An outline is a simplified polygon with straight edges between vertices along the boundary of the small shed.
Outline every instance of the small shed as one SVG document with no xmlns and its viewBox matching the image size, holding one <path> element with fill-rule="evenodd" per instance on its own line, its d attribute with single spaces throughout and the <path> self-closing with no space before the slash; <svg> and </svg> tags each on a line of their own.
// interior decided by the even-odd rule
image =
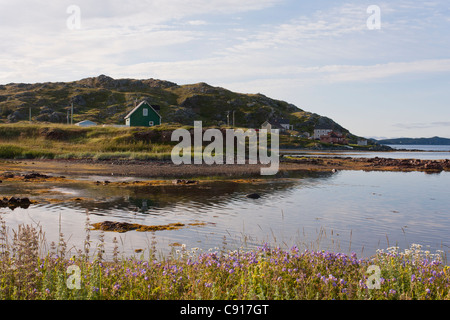
<svg viewBox="0 0 450 320">
<path fill-rule="evenodd" d="M 74 125 L 76 125 L 82 127 L 86 127 L 97 126 L 97 123 L 93 122 L 89 120 L 86 120 L 79 122 Z"/>
<path fill-rule="evenodd" d="M 160 110 L 160 107 L 155 105 L 153 107 L 151 104 L 144 100 L 131 111 L 125 118 L 126 122 L 126 126 L 135 126 L 150 127 L 158 125 L 161 125 L 161 120 L 162 118 L 158 111 Z"/>
</svg>

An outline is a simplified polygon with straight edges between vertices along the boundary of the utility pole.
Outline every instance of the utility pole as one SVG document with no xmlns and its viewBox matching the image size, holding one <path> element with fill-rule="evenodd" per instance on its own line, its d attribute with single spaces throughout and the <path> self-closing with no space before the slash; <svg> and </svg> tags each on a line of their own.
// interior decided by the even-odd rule
<svg viewBox="0 0 450 320">
<path fill-rule="evenodd" d="M 235 127 L 235 111 L 233 111 L 233 127 Z"/>
<path fill-rule="evenodd" d="M 31 107 L 29 107 L 29 118 L 30 124 L 32 120 Z"/>
<path fill-rule="evenodd" d="M 230 115 L 230 111 L 228 111 L 227 116 L 227 127 L 229 127 L 229 124 L 230 120 L 229 122 L 230 118 L 229 120 Z"/>
<path fill-rule="evenodd" d="M 71 123 L 73 126 L 73 101 L 71 104 Z"/>
</svg>

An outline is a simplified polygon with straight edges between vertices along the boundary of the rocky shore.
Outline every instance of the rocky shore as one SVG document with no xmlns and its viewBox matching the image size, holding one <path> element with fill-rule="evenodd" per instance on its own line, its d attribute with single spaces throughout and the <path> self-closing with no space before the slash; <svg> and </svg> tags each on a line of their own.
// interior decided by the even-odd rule
<svg viewBox="0 0 450 320">
<path fill-rule="evenodd" d="M 403 169 L 411 169 L 430 171 L 450 171 L 450 159 L 440 160 L 431 160 L 409 159 L 398 159 L 380 158 L 376 157 L 367 160 L 367 162 L 371 164 L 375 167 L 395 167 Z"/>
<path fill-rule="evenodd" d="M 381 158 L 377 157 L 373 158 L 331 157 L 328 158 L 312 157 L 310 158 L 288 158 L 284 161 L 299 165 L 320 170 L 320 168 L 335 170 L 354 170 L 377 171 L 412 171 L 435 172 L 450 171 L 450 159 L 440 160 L 403 159 Z"/>
<path fill-rule="evenodd" d="M 193 178 L 197 179 L 202 177 L 209 178 L 213 177 L 244 178 L 261 177 L 260 172 L 262 165 L 184 165 L 178 166 L 169 161 L 94 161 L 72 160 L 16 160 L 12 161 L 0 160 L 0 182 L 18 180 L 27 182 L 62 179 L 66 176 L 100 176 L 175 179 L 177 184 L 187 184 Z M 287 173 L 298 171 L 326 171 L 349 170 L 380 171 L 415 171 L 434 172 L 450 171 L 450 159 L 439 160 L 401 159 L 382 158 L 318 157 L 281 157 L 278 176 L 283 176 Z"/>
</svg>

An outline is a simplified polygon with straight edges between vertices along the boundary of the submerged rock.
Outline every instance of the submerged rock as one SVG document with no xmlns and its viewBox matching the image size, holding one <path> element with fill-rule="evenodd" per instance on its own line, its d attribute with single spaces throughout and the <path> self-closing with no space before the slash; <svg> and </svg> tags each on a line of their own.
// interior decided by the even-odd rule
<svg viewBox="0 0 450 320">
<path fill-rule="evenodd" d="M 198 184 L 198 181 L 192 180 L 185 180 L 179 179 L 177 180 L 173 180 L 173 184 L 182 185 L 194 184 Z"/>
<path fill-rule="evenodd" d="M 10 199 L 4 197 L 4 198 L 0 200 L 0 207 L 7 208 L 9 208 L 13 210 L 16 208 L 21 207 L 19 208 L 27 209 L 31 204 L 31 200 L 30 202 L 29 198 L 18 198 L 14 197 L 8 198 Z"/>
<path fill-rule="evenodd" d="M 247 198 L 254 199 L 258 199 L 262 197 L 260 195 L 256 193 L 254 193 L 246 195 Z"/>
<path fill-rule="evenodd" d="M 48 176 L 43 174 L 37 173 L 29 173 L 31 174 L 26 174 L 22 177 L 25 177 L 23 178 L 27 180 L 36 179 L 46 179 L 50 177 Z"/>
<path fill-rule="evenodd" d="M 132 224 L 124 222 L 103 221 L 105 222 L 96 223 L 92 224 L 94 230 L 112 231 L 121 233 L 134 230 L 140 232 L 153 231 L 172 230 L 176 230 L 181 228 L 185 226 L 184 224 L 180 223 L 176 223 L 165 225 L 159 225 L 149 226 L 137 224 Z"/>
</svg>

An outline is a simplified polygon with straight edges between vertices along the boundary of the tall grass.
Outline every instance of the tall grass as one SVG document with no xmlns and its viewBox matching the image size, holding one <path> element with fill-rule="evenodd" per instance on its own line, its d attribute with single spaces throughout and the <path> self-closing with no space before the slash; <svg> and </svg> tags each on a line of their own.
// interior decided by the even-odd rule
<svg viewBox="0 0 450 320">
<path fill-rule="evenodd" d="M 170 127 L 152 128 L 133 128 L 99 127 L 82 128 L 75 126 L 54 124 L 50 125 L 18 123 L 20 124 L 0 124 L 0 158 L 7 159 L 90 159 L 102 160 L 119 159 L 144 160 L 153 159 L 168 159 L 173 146 L 171 142 L 161 143 L 158 139 L 158 131 L 171 129 Z M 141 138 L 135 134 L 141 133 L 156 132 L 153 139 Z"/>
<path fill-rule="evenodd" d="M 196 299 L 209 300 L 218 299 L 229 300 L 233 299 L 288 300 L 336 299 L 349 300 L 376 299 L 406 299 L 437 300 L 450 298 L 450 268 L 442 263 L 441 253 L 432 254 L 415 245 L 401 253 L 397 248 L 390 248 L 386 252 L 380 251 L 371 259 L 358 259 L 355 254 L 348 255 L 325 251 L 301 251 L 296 247 L 286 250 L 264 244 L 257 249 L 249 251 L 216 249 L 205 251 L 195 248 L 189 250 L 184 247 L 158 259 L 152 250 L 148 257 L 120 257 L 116 239 L 112 259 L 105 260 L 103 236 L 94 248 L 90 238 L 89 219 L 87 215 L 86 226 L 86 239 L 82 251 L 72 248 L 68 251 L 62 233 L 57 244 L 46 245 L 44 235 L 40 227 L 22 226 L 10 233 L 2 219 L 0 226 L 0 299 L 77 299 L 81 300 L 102 299 L 152 299 L 189 300 Z M 371 288 L 371 276 L 368 270 L 373 264 L 379 267 L 379 288 Z"/>
</svg>

